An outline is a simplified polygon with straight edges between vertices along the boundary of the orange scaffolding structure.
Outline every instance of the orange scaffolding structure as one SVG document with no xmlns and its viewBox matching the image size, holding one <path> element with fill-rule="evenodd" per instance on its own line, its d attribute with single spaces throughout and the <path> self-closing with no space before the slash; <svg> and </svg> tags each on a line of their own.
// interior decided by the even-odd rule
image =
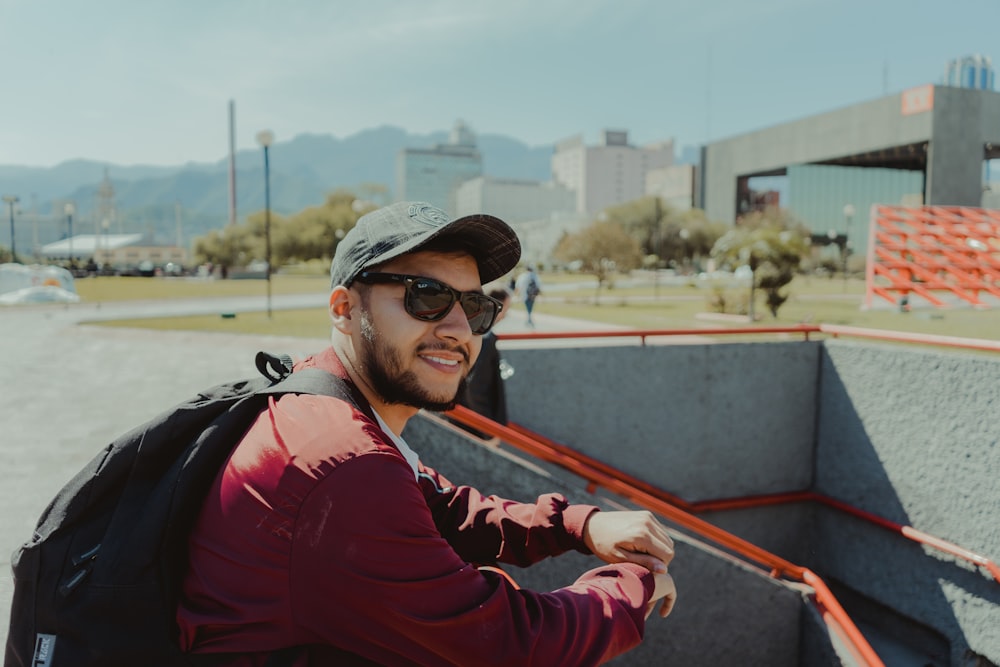
<svg viewBox="0 0 1000 667">
<path fill-rule="evenodd" d="M 911 207 L 874 205 L 871 210 L 867 259 L 865 308 L 873 307 L 876 296 L 904 310 L 912 306 L 911 297 L 916 296 L 934 308 L 945 308 L 963 305 L 981 308 L 1000 306 L 1000 210 L 951 206 L 931 206 Z"/>
</svg>

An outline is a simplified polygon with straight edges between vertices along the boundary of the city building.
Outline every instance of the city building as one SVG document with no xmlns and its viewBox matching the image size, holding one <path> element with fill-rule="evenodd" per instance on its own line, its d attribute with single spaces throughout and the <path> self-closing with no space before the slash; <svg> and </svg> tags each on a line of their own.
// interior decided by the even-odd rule
<svg viewBox="0 0 1000 667">
<path fill-rule="evenodd" d="M 647 194 L 647 174 L 652 170 L 673 166 L 674 160 L 673 139 L 641 147 L 629 146 L 627 130 L 606 130 L 602 132 L 600 145 L 586 146 L 581 135 L 571 137 L 556 144 L 551 164 L 553 180 L 576 192 L 576 212 L 594 217 L 606 208 L 638 199 Z"/>
<path fill-rule="evenodd" d="M 475 135 L 460 119 L 454 125 L 447 144 L 437 144 L 430 148 L 405 148 L 397 154 L 396 175 L 396 201 L 426 201 L 454 215 L 456 210 L 454 196 L 456 188 L 465 181 L 482 175 L 482 157 L 476 147 Z"/>
<path fill-rule="evenodd" d="M 712 220 L 735 223 L 740 215 L 754 208 L 752 178 L 788 177 L 791 205 L 799 209 L 799 219 L 818 233 L 847 228 L 854 254 L 866 251 L 870 203 L 914 205 L 982 206 L 990 178 L 984 176 L 985 164 L 1000 157 L 1000 93 L 991 90 L 925 85 L 859 104 L 709 143 L 704 147 L 697 179 L 696 205 Z M 851 217 L 842 213 L 849 204 L 855 210 Z M 828 200 L 809 202 L 821 196 Z"/>
<path fill-rule="evenodd" d="M 973 55 L 951 60 L 947 64 L 944 84 L 948 86 L 984 90 L 994 90 L 995 73 L 990 58 L 980 55 Z"/>
<path fill-rule="evenodd" d="M 673 209 L 679 211 L 685 211 L 691 209 L 694 203 L 696 166 L 689 164 L 681 164 L 649 170 L 646 175 L 645 194 L 649 196 L 657 196 L 666 204 Z"/>
<path fill-rule="evenodd" d="M 557 215 L 574 212 L 576 207 L 576 194 L 563 185 L 550 181 L 544 182 L 528 180 L 495 178 L 487 176 L 481 176 L 463 182 L 455 191 L 456 215 L 466 215 L 481 212 L 496 216 L 511 224 L 530 220 L 545 219 Z"/>
<path fill-rule="evenodd" d="M 588 218 L 576 212 L 576 193 L 561 184 L 550 181 L 537 181 L 493 178 L 483 176 L 466 181 L 455 190 L 456 215 L 464 215 L 482 212 L 497 216 L 510 224 L 517 234 L 522 245 L 522 258 L 524 262 L 544 266 L 550 262 L 554 248 L 564 234 L 577 232 L 588 224 Z"/>
</svg>

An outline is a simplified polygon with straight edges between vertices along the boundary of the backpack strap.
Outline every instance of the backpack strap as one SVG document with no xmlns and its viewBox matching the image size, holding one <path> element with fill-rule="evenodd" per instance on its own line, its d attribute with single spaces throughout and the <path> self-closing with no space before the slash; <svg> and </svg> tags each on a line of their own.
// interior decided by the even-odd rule
<svg viewBox="0 0 1000 667">
<path fill-rule="evenodd" d="M 291 373 L 293 369 L 293 362 L 290 356 L 286 354 L 275 356 L 259 350 L 255 358 L 255 363 L 257 368 L 260 373 L 275 383 L 280 381 Z"/>
<path fill-rule="evenodd" d="M 293 363 L 291 357 L 287 355 L 275 356 L 262 351 L 257 353 L 255 361 L 259 371 L 273 383 L 255 393 L 266 394 L 279 394 L 294 393 L 330 396 L 344 400 L 363 413 L 373 421 L 377 421 L 367 400 L 354 384 L 325 370 L 314 368 L 307 368 L 292 373 Z"/>
</svg>

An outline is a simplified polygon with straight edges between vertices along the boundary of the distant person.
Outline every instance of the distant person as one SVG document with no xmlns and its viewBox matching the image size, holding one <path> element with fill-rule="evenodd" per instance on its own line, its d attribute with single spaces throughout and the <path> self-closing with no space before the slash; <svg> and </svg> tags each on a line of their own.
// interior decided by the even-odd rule
<svg viewBox="0 0 1000 667">
<path fill-rule="evenodd" d="M 296 364 L 296 369 L 320 368 L 344 379 L 356 405 L 328 396 L 288 394 L 271 400 L 229 455 L 203 502 L 188 544 L 187 569 L 176 615 L 181 648 L 228 667 L 272 664 L 294 650 L 296 667 L 327 665 L 469 665 L 565 667 L 602 664 L 638 645 L 657 600 L 663 617 L 672 609 L 676 592 L 667 567 L 675 554 L 672 538 L 652 513 L 643 511 L 602 511 L 591 505 L 573 505 L 560 494 L 547 494 L 530 503 L 510 501 L 455 484 L 424 464 L 401 436 L 408 421 L 420 410 L 450 410 L 503 304 L 482 292 L 482 285 L 506 275 L 518 262 L 521 246 L 509 225 L 487 214 L 453 219 L 427 203 L 401 202 L 365 214 L 337 246 L 332 264 L 328 311 L 332 327 L 330 347 Z M 593 554 L 604 562 L 563 588 L 544 592 L 520 589 L 499 573 L 480 568 L 500 562 L 523 566 L 569 551 Z"/>
<path fill-rule="evenodd" d="M 527 324 L 533 327 L 534 323 L 532 319 L 532 314 L 535 301 L 541 292 L 542 287 L 540 279 L 535 270 L 534 266 L 529 264 L 526 269 L 518 278 L 516 284 L 516 291 L 523 301 L 527 312 Z"/>
<path fill-rule="evenodd" d="M 496 334 L 492 329 L 482 336 L 482 346 L 479 356 L 473 365 L 466 382 L 465 391 L 460 393 L 458 400 L 460 404 L 496 422 L 506 425 L 508 421 L 504 379 L 501 373 L 501 361 Z M 504 305 L 498 316 L 494 326 L 504 318 L 511 301 L 511 294 L 506 288 L 495 288 L 486 293 Z M 479 436 L 484 437 L 481 433 L 474 429 L 467 429 Z"/>
</svg>

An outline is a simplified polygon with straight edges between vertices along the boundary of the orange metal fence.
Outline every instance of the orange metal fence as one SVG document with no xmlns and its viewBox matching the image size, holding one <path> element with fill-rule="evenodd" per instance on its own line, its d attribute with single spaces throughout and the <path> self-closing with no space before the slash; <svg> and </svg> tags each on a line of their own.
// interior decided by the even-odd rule
<svg viewBox="0 0 1000 667">
<path fill-rule="evenodd" d="M 810 340 L 810 335 L 827 335 L 835 338 L 843 336 L 903 343 L 909 343 L 960 348 L 983 351 L 1000 352 L 1000 340 L 978 339 L 913 333 L 837 325 L 802 325 L 788 326 L 753 326 L 734 328 L 710 328 L 655 330 L 611 330 L 550 332 L 498 333 L 498 340 L 535 340 L 601 338 L 638 338 L 644 346 L 649 338 L 657 337 L 742 335 L 751 334 L 793 334 L 802 335 L 804 340 Z"/>
<path fill-rule="evenodd" d="M 594 460 L 550 441 L 528 435 L 525 431 L 501 425 L 462 406 L 458 406 L 447 414 L 458 421 L 490 435 L 497 437 L 536 457 L 559 465 L 588 481 L 591 489 L 600 486 L 658 514 L 679 525 L 745 558 L 768 568 L 774 577 L 783 576 L 809 585 L 814 591 L 813 598 L 823 619 L 844 642 L 859 664 L 871 667 L 883 667 L 883 663 L 820 577 L 808 569 L 794 564 L 695 516 L 679 507 L 650 486 L 633 479 L 603 464 L 593 465 Z"/>
</svg>

